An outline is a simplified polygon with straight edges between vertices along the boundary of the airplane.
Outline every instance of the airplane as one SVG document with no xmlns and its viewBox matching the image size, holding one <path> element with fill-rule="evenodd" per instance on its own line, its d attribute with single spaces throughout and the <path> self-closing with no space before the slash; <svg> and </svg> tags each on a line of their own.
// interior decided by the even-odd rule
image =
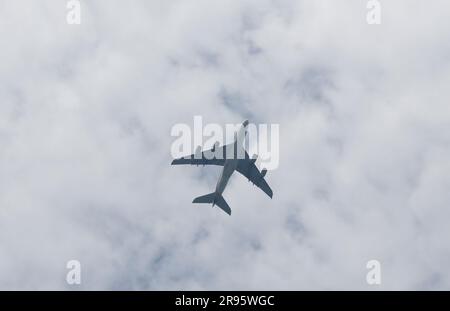
<svg viewBox="0 0 450 311">
<path fill-rule="evenodd" d="M 195 198 L 192 203 L 203 203 L 212 204 L 212 207 L 217 206 L 230 216 L 231 214 L 231 209 L 223 197 L 223 193 L 232 174 L 237 171 L 247 178 L 249 182 L 251 182 L 258 187 L 272 199 L 274 193 L 264 178 L 267 172 L 267 168 L 259 171 L 255 164 L 257 158 L 257 154 L 250 158 L 243 144 L 247 133 L 247 128 L 250 122 L 246 119 L 234 136 L 234 143 L 219 147 L 219 142 L 215 143 L 212 149 L 201 152 L 201 148 L 199 145 L 194 154 L 188 156 L 173 160 L 171 165 L 211 165 L 224 166 L 217 184 L 215 191 L 209 194 Z"/>
</svg>

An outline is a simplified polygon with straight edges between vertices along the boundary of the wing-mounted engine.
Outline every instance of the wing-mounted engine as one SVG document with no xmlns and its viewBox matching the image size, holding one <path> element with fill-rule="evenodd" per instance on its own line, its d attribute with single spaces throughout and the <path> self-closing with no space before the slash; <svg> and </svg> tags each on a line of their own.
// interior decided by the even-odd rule
<svg viewBox="0 0 450 311">
<path fill-rule="evenodd" d="M 219 141 L 216 141 L 213 146 L 211 150 L 213 151 L 211 152 L 215 152 L 220 145 Z"/>
<path fill-rule="evenodd" d="M 264 178 L 265 177 L 267 173 L 267 169 L 264 168 L 261 172 L 262 177 Z"/>
<path fill-rule="evenodd" d="M 255 153 L 252 157 L 251 161 L 253 164 L 257 161 L 258 155 L 256 154 Z"/>
<path fill-rule="evenodd" d="M 263 169 L 262 169 L 260 178 L 258 178 L 256 183 L 259 183 L 261 179 L 262 180 L 263 180 L 267 173 L 267 169 L 265 168 Z M 255 185 L 255 181 L 252 181 L 252 184 Z M 249 182 L 251 181 L 249 178 Z"/>
</svg>

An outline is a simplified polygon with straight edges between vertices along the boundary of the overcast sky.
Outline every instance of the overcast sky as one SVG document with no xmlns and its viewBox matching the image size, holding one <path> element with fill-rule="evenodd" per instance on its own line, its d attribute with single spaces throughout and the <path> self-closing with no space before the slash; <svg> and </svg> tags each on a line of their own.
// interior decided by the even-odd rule
<svg viewBox="0 0 450 311">
<path fill-rule="evenodd" d="M 383 0 L 381 25 L 366 24 L 366 0 L 255 0 L 141 1 L 97 0 L 81 1 L 81 25 L 66 24 L 66 0 L 0 0 L 0 289 L 84 289 L 259 290 L 348 289 L 377 290 L 450 289 L 450 25 L 448 0 Z M 194 115 L 202 115 L 205 123 L 238 123 L 247 118 L 254 123 L 280 123 L 280 166 L 266 177 L 274 192 L 273 201 L 239 175 L 233 176 L 224 195 L 234 214 L 230 217 L 217 208 L 191 204 L 193 198 L 212 192 L 220 172 L 218 167 L 170 166 L 171 127 L 178 122 L 193 125 Z M 381 263 L 382 285 L 370 287 L 366 282 L 366 263 L 374 258 Z M 82 285 L 66 285 L 66 262 L 72 259 L 81 261 Z"/>
</svg>

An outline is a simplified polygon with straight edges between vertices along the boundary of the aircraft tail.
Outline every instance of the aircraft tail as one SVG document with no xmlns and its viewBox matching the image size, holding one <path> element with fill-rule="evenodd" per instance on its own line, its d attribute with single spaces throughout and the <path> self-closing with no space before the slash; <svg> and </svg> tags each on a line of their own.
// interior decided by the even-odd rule
<svg viewBox="0 0 450 311">
<path fill-rule="evenodd" d="M 223 197 L 223 196 L 218 194 L 214 192 L 203 196 L 198 197 L 193 200 L 193 203 L 210 203 L 214 205 L 212 206 L 216 205 L 229 215 L 231 215 L 231 209 Z"/>
</svg>

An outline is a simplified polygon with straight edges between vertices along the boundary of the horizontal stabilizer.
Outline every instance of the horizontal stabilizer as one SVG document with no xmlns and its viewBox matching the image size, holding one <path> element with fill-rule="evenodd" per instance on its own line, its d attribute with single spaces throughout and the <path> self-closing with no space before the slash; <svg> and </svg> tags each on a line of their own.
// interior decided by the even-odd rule
<svg viewBox="0 0 450 311">
<path fill-rule="evenodd" d="M 216 194 L 215 193 L 211 193 L 209 194 L 195 198 L 193 201 L 193 203 L 214 203 L 215 198 Z"/>
<path fill-rule="evenodd" d="M 206 195 L 198 197 L 193 200 L 193 203 L 209 203 L 214 205 L 212 206 L 216 205 L 229 215 L 231 215 L 231 209 L 223 197 L 224 196 L 215 193 L 211 193 Z"/>
</svg>

